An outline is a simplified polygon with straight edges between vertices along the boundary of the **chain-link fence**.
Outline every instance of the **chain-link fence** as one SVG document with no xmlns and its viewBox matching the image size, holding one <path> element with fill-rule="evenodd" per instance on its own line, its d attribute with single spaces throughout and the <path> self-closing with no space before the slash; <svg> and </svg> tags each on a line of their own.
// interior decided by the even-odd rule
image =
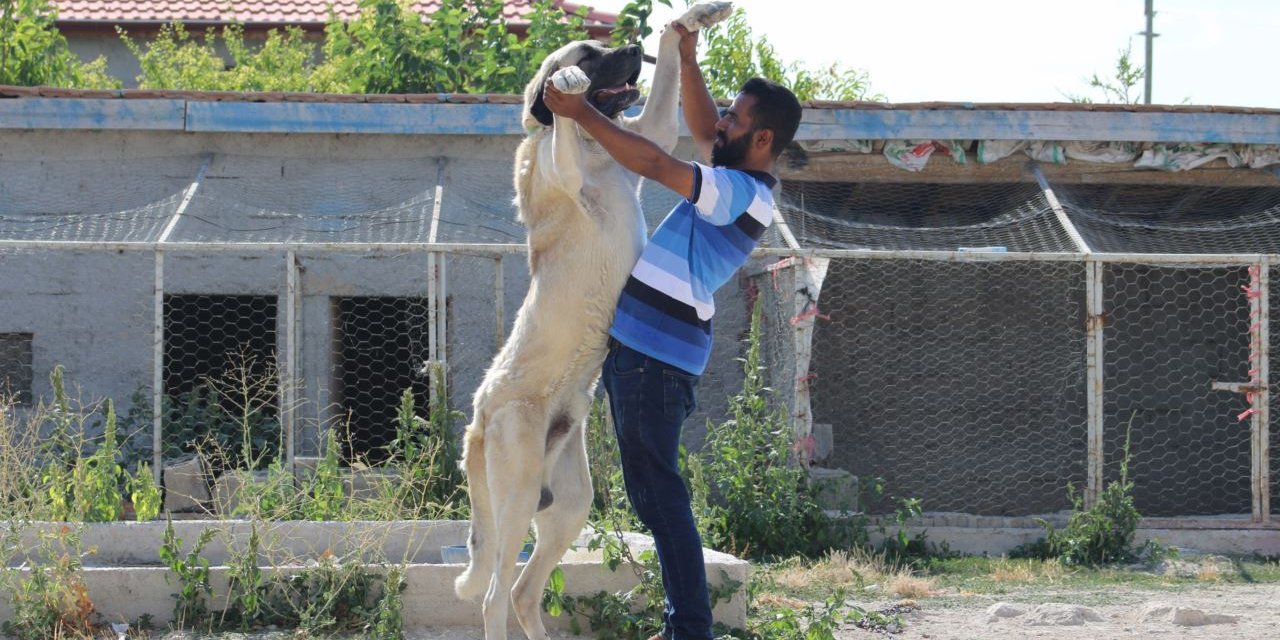
<svg viewBox="0 0 1280 640">
<path fill-rule="evenodd" d="M 1041 514 L 1069 508 L 1068 484 L 1090 497 L 1118 476 L 1127 443 L 1137 508 L 1148 516 L 1271 515 L 1270 495 L 1280 489 L 1280 465 L 1270 453 L 1280 438 L 1270 427 L 1269 354 L 1276 343 L 1268 321 L 1274 311 L 1280 189 L 1113 185 L 1048 185 L 1030 172 L 1022 182 L 985 184 L 784 182 L 779 192 L 779 219 L 739 278 L 718 293 L 712 363 L 699 385 L 699 411 L 686 425 L 694 449 L 707 421 L 725 421 L 726 399 L 740 389 L 743 346 L 754 304 L 761 305 L 768 381 L 801 435 L 830 430 L 833 446 L 821 463 L 867 479 L 882 478 L 890 496 L 919 497 L 926 511 L 997 515 Z M 454 406 L 465 410 L 529 286 L 521 227 L 515 218 L 510 162 L 434 155 L 410 160 L 285 158 L 216 154 L 117 161 L 0 161 L 0 367 L 2 382 L 26 404 L 49 393 L 42 378 L 57 363 L 88 392 L 126 400 L 140 446 L 162 462 L 187 453 L 201 439 L 220 443 L 230 464 L 321 455 L 330 428 L 338 432 L 344 459 L 353 464 L 379 461 L 394 435 L 398 408 L 406 390 L 423 416 L 439 382 Z M 648 183 L 640 191 L 651 229 L 677 198 Z M 893 508 L 888 498 L 862 504 L 872 512 Z M 253 441 L 236 439 L 247 421 Z"/>
</svg>

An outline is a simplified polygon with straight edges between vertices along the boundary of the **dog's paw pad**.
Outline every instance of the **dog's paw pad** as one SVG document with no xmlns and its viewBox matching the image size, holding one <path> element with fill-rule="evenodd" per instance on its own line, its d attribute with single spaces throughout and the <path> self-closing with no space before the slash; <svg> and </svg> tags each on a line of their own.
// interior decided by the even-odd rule
<svg viewBox="0 0 1280 640">
<path fill-rule="evenodd" d="M 733 3 L 726 1 L 711 1 L 709 2 L 701 2 L 690 7 L 685 14 L 676 21 L 690 31 L 696 31 L 702 28 L 709 27 L 729 17 L 733 12 Z"/>
<path fill-rule="evenodd" d="M 585 92 L 589 88 L 591 80 L 581 69 L 576 66 L 571 66 L 557 70 L 551 77 L 552 82 L 557 91 L 569 94 L 580 94 Z"/>
</svg>

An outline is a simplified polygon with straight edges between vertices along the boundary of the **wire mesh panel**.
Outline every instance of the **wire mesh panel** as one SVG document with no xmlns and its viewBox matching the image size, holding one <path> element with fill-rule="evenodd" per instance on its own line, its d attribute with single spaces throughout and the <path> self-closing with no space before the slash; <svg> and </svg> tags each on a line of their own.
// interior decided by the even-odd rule
<svg viewBox="0 0 1280 640">
<path fill-rule="evenodd" d="M 438 160 L 430 157 L 411 159 L 352 159 L 294 158 L 218 155 L 213 158 L 206 175 L 170 240 L 188 242 L 215 241 L 256 242 L 423 242 L 427 240 L 434 200 Z"/>
<path fill-rule="evenodd" d="M 1269 468 L 1270 506 L 1273 519 L 1280 515 L 1280 420 L 1276 420 L 1280 415 L 1280 372 L 1273 364 L 1269 373 L 1270 393 L 1269 414 L 1271 418 L 1269 428 Z M 1280 355 L 1280 327 L 1275 324 L 1280 318 L 1280 266 L 1272 266 L 1269 270 L 1268 308 L 1271 327 L 1269 339 L 1269 357 L 1272 361 Z"/>
<path fill-rule="evenodd" d="M 0 239 L 144 242 L 157 240 L 168 219 L 178 207 L 184 191 L 195 178 L 203 161 L 199 156 L 71 160 L 18 160 L 0 161 Z"/>
<path fill-rule="evenodd" d="M 415 404 L 415 415 L 427 416 L 430 381 L 426 365 L 430 357 L 429 268 L 427 252 L 345 254 L 317 252 L 299 256 L 300 293 L 296 311 L 297 383 L 300 387 L 296 447 L 297 455 L 309 456 L 320 455 L 329 429 L 336 431 L 344 460 L 374 462 L 385 459 L 387 446 L 396 436 L 396 418 L 404 391 L 409 391 Z"/>
<path fill-rule="evenodd" d="M 1232 254 L 1280 252 L 1280 187 L 1214 187 L 1116 184 L 1112 185 L 1056 185 L 1052 186 L 1062 205 L 1091 248 L 1097 252 L 1195 254 L 1225 253 Z"/>
<path fill-rule="evenodd" d="M 277 339 L 278 297 L 270 295 L 169 294 L 164 297 L 164 330 L 163 363 L 164 405 L 162 446 L 166 460 L 201 449 L 213 455 L 221 464 L 253 467 L 266 465 L 281 449 L 282 437 L 278 412 Z"/>
<path fill-rule="evenodd" d="M 0 334 L 0 397 L 22 405 L 30 405 L 32 401 L 33 370 L 32 365 L 32 345 L 33 333 L 5 332 Z"/>
<path fill-rule="evenodd" d="M 1171 265 L 1107 264 L 1104 271 L 1105 339 L 1104 366 L 1105 382 L 1104 452 L 1106 481 L 1118 480 L 1126 436 L 1130 443 L 1129 477 L 1135 482 L 1134 505 L 1146 516 L 1173 516 L 1250 513 L 1251 500 L 1250 475 L 1250 424 L 1236 417 L 1245 408 L 1241 395 L 1212 389 L 1213 382 L 1245 382 L 1249 380 L 1250 307 L 1241 287 L 1249 284 L 1248 266 L 1203 267 Z"/>
<path fill-rule="evenodd" d="M 386 448 L 395 437 L 396 419 L 403 392 L 409 391 L 417 407 L 427 408 L 430 395 L 429 381 L 425 369 L 428 359 L 428 304 L 426 298 L 406 297 L 361 297 L 339 297 L 335 302 L 335 391 L 341 402 L 348 434 L 343 440 L 346 460 L 363 459 L 376 462 L 386 458 Z"/>
<path fill-rule="evenodd" d="M 803 246 L 891 250 L 932 250 L 953 251 L 963 248 L 994 248 L 1015 252 L 1075 252 L 1069 234 L 1060 226 L 1037 183 L 973 184 L 818 182 L 789 181 L 783 184 L 780 206 L 793 233 Z"/>
<path fill-rule="evenodd" d="M 443 242 L 502 243 L 523 244 L 526 240 L 526 230 L 518 219 L 514 200 L 513 165 L 511 161 L 500 161 L 462 158 L 449 158 L 444 165 L 444 192 L 438 225 L 437 240 Z"/>
<path fill-rule="evenodd" d="M 833 425 L 834 451 L 829 466 L 839 466 L 866 480 L 880 476 L 893 496 L 922 498 L 925 510 L 992 515 L 1022 515 L 1055 511 L 1069 506 L 1065 486 L 1084 482 L 1086 469 L 1085 269 L 1083 263 L 1040 261 L 951 262 L 916 260 L 831 259 L 818 306 L 829 320 L 820 320 L 815 331 L 811 377 L 814 421 Z M 872 511 L 893 510 L 893 503 L 868 504 Z"/>
</svg>

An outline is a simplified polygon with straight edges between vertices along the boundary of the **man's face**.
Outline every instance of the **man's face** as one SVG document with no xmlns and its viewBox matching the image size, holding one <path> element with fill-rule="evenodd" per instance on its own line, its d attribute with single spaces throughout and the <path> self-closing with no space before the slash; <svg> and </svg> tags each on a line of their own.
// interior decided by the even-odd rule
<svg viewBox="0 0 1280 640">
<path fill-rule="evenodd" d="M 731 105 L 723 113 L 716 125 L 716 140 L 713 144 L 711 158 L 713 166 L 735 167 L 741 165 L 747 158 L 756 130 L 752 121 L 751 110 L 756 100 L 754 96 L 739 94 Z"/>
<path fill-rule="evenodd" d="M 712 148 L 711 157 L 712 165 L 720 167 L 735 167 L 743 163 L 746 159 L 753 131 L 743 132 L 733 139 L 729 139 L 724 131 L 717 131 L 717 138 Z"/>
</svg>

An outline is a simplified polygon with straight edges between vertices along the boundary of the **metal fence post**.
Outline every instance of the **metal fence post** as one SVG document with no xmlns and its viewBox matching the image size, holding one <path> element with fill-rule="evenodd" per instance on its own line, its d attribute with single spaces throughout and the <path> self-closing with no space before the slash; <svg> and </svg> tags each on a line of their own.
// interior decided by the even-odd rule
<svg viewBox="0 0 1280 640">
<path fill-rule="evenodd" d="M 1256 266 L 1257 276 L 1251 286 L 1257 294 L 1251 298 L 1251 318 L 1255 318 L 1250 327 L 1251 337 L 1251 351 L 1254 357 L 1251 368 L 1253 390 L 1252 403 L 1253 413 L 1251 417 L 1253 518 L 1255 522 L 1266 523 L 1270 522 L 1269 402 L 1269 258 L 1263 255 Z"/>
<path fill-rule="evenodd" d="M 299 270 L 296 253 L 292 250 L 286 252 L 285 267 L 285 348 L 280 380 L 281 415 L 285 441 L 285 458 L 287 466 L 293 473 L 295 460 L 295 445 L 298 367 L 297 358 L 300 292 L 299 281 Z"/>
<path fill-rule="evenodd" d="M 1104 358 L 1105 350 L 1104 313 L 1104 264 L 1086 257 L 1086 320 L 1087 330 L 1086 357 L 1087 379 L 1087 482 L 1084 497 L 1086 506 L 1093 506 L 1104 487 L 1104 452 L 1103 445 L 1104 421 Z"/>
<path fill-rule="evenodd" d="M 163 453 L 162 448 L 162 429 L 164 382 L 163 370 L 164 360 L 164 252 L 156 248 L 155 253 L 153 336 L 153 381 L 152 390 L 153 432 L 152 437 L 153 457 L 153 478 L 158 486 L 162 480 Z"/>
<path fill-rule="evenodd" d="M 494 284 L 495 306 L 495 353 L 502 348 L 505 338 L 505 313 L 504 290 L 504 257 L 501 253 L 495 257 L 495 277 Z"/>
</svg>

